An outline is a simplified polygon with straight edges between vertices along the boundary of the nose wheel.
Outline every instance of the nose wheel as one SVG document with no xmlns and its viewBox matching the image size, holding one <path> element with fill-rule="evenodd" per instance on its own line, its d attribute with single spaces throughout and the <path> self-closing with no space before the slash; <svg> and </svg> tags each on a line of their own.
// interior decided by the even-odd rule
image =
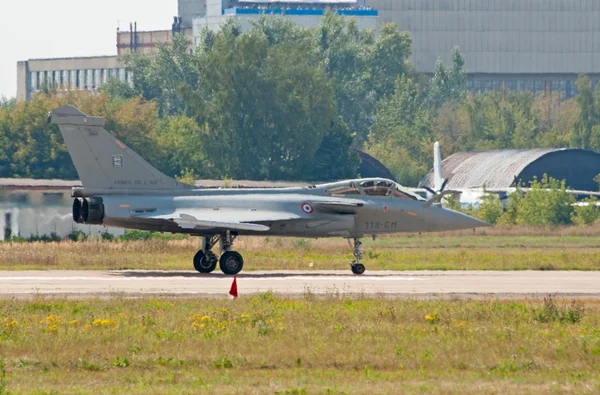
<svg viewBox="0 0 600 395">
<path fill-rule="evenodd" d="M 351 269 L 354 274 L 359 275 L 363 274 L 365 270 L 365 266 L 362 264 L 351 264 Z"/>
<path fill-rule="evenodd" d="M 359 262 L 363 258 L 363 254 L 361 250 L 362 244 L 361 240 L 358 238 L 353 238 L 353 246 L 349 239 L 348 242 L 353 250 L 353 254 L 355 258 L 355 260 L 351 262 L 351 269 L 354 274 L 359 275 L 363 274 L 365 271 L 365 266 Z"/>
</svg>

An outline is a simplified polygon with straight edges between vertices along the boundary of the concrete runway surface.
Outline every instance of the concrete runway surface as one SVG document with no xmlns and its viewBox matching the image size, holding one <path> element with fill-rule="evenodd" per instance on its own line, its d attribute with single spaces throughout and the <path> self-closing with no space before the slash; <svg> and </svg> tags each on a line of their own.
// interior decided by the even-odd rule
<svg viewBox="0 0 600 395">
<path fill-rule="evenodd" d="M 362 276 L 353 275 L 349 271 L 275 271 L 243 272 L 236 277 L 240 296 L 270 291 L 280 294 L 297 296 L 309 293 L 316 294 L 355 294 L 415 297 L 449 297 L 454 295 L 465 297 L 503 297 L 507 298 L 542 297 L 549 293 L 565 296 L 600 297 L 600 272 L 560 271 L 368 271 Z M 130 296 L 153 295 L 227 297 L 233 278 L 219 273 L 204 274 L 188 271 L 152 271 L 129 270 L 125 271 L 0 271 L 0 297 L 29 297 L 37 295 L 62 295 L 71 297 L 94 296 Z"/>
</svg>

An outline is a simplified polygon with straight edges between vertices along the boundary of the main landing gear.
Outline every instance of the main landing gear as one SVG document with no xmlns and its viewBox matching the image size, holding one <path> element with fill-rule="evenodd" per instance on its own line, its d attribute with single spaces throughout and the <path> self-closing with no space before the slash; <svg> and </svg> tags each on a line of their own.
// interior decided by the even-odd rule
<svg viewBox="0 0 600 395">
<path fill-rule="evenodd" d="M 359 262 L 363 258 L 363 254 L 361 250 L 362 244 L 361 240 L 357 238 L 353 238 L 354 246 L 348 238 L 348 242 L 353 250 L 353 254 L 355 258 L 351 263 L 351 269 L 354 274 L 359 275 L 363 274 L 365 270 L 365 266 Z"/>
<path fill-rule="evenodd" d="M 210 273 L 215 269 L 218 261 L 221 271 L 225 274 L 230 275 L 234 275 L 240 272 L 243 267 L 243 257 L 237 252 L 231 250 L 235 237 L 229 230 L 222 234 L 209 237 L 202 237 L 202 247 L 195 255 L 193 260 L 194 268 L 201 273 Z M 219 259 L 215 253 L 211 251 L 218 241 L 220 244 L 220 248 L 223 253 Z"/>
</svg>

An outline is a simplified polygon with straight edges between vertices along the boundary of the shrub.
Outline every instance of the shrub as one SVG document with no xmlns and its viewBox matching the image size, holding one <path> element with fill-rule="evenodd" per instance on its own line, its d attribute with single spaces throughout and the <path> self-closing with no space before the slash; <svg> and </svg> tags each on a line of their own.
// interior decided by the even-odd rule
<svg viewBox="0 0 600 395">
<path fill-rule="evenodd" d="M 545 174 L 539 182 L 535 177 L 531 184 L 531 188 L 519 203 L 517 210 L 517 215 L 516 222 L 519 224 L 527 224 L 536 226 L 559 225 L 571 224 L 572 218 L 574 197 L 566 192 L 566 182 L 550 178 Z"/>
<path fill-rule="evenodd" d="M 590 197 L 581 201 L 582 205 L 578 205 L 574 207 L 574 211 L 572 216 L 572 220 L 574 224 L 581 225 L 587 225 L 591 224 L 600 219 L 600 208 L 598 200 L 595 196 L 590 196 Z"/>
<path fill-rule="evenodd" d="M 481 203 L 475 213 L 478 218 L 490 224 L 496 224 L 504 212 L 503 206 L 498 195 L 493 193 L 486 193 L 481 197 Z"/>
</svg>

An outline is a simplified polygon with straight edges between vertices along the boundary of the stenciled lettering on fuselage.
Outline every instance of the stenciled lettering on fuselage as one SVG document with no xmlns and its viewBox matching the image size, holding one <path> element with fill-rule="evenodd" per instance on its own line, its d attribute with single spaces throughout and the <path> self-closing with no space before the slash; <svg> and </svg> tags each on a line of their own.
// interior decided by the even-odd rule
<svg viewBox="0 0 600 395">
<path fill-rule="evenodd" d="M 395 221 L 366 221 L 363 223 L 365 229 L 396 229 L 397 227 L 397 222 Z"/>
<path fill-rule="evenodd" d="M 159 184 L 159 180 L 115 180 L 114 183 L 116 185 L 137 185 L 154 186 Z"/>
</svg>

